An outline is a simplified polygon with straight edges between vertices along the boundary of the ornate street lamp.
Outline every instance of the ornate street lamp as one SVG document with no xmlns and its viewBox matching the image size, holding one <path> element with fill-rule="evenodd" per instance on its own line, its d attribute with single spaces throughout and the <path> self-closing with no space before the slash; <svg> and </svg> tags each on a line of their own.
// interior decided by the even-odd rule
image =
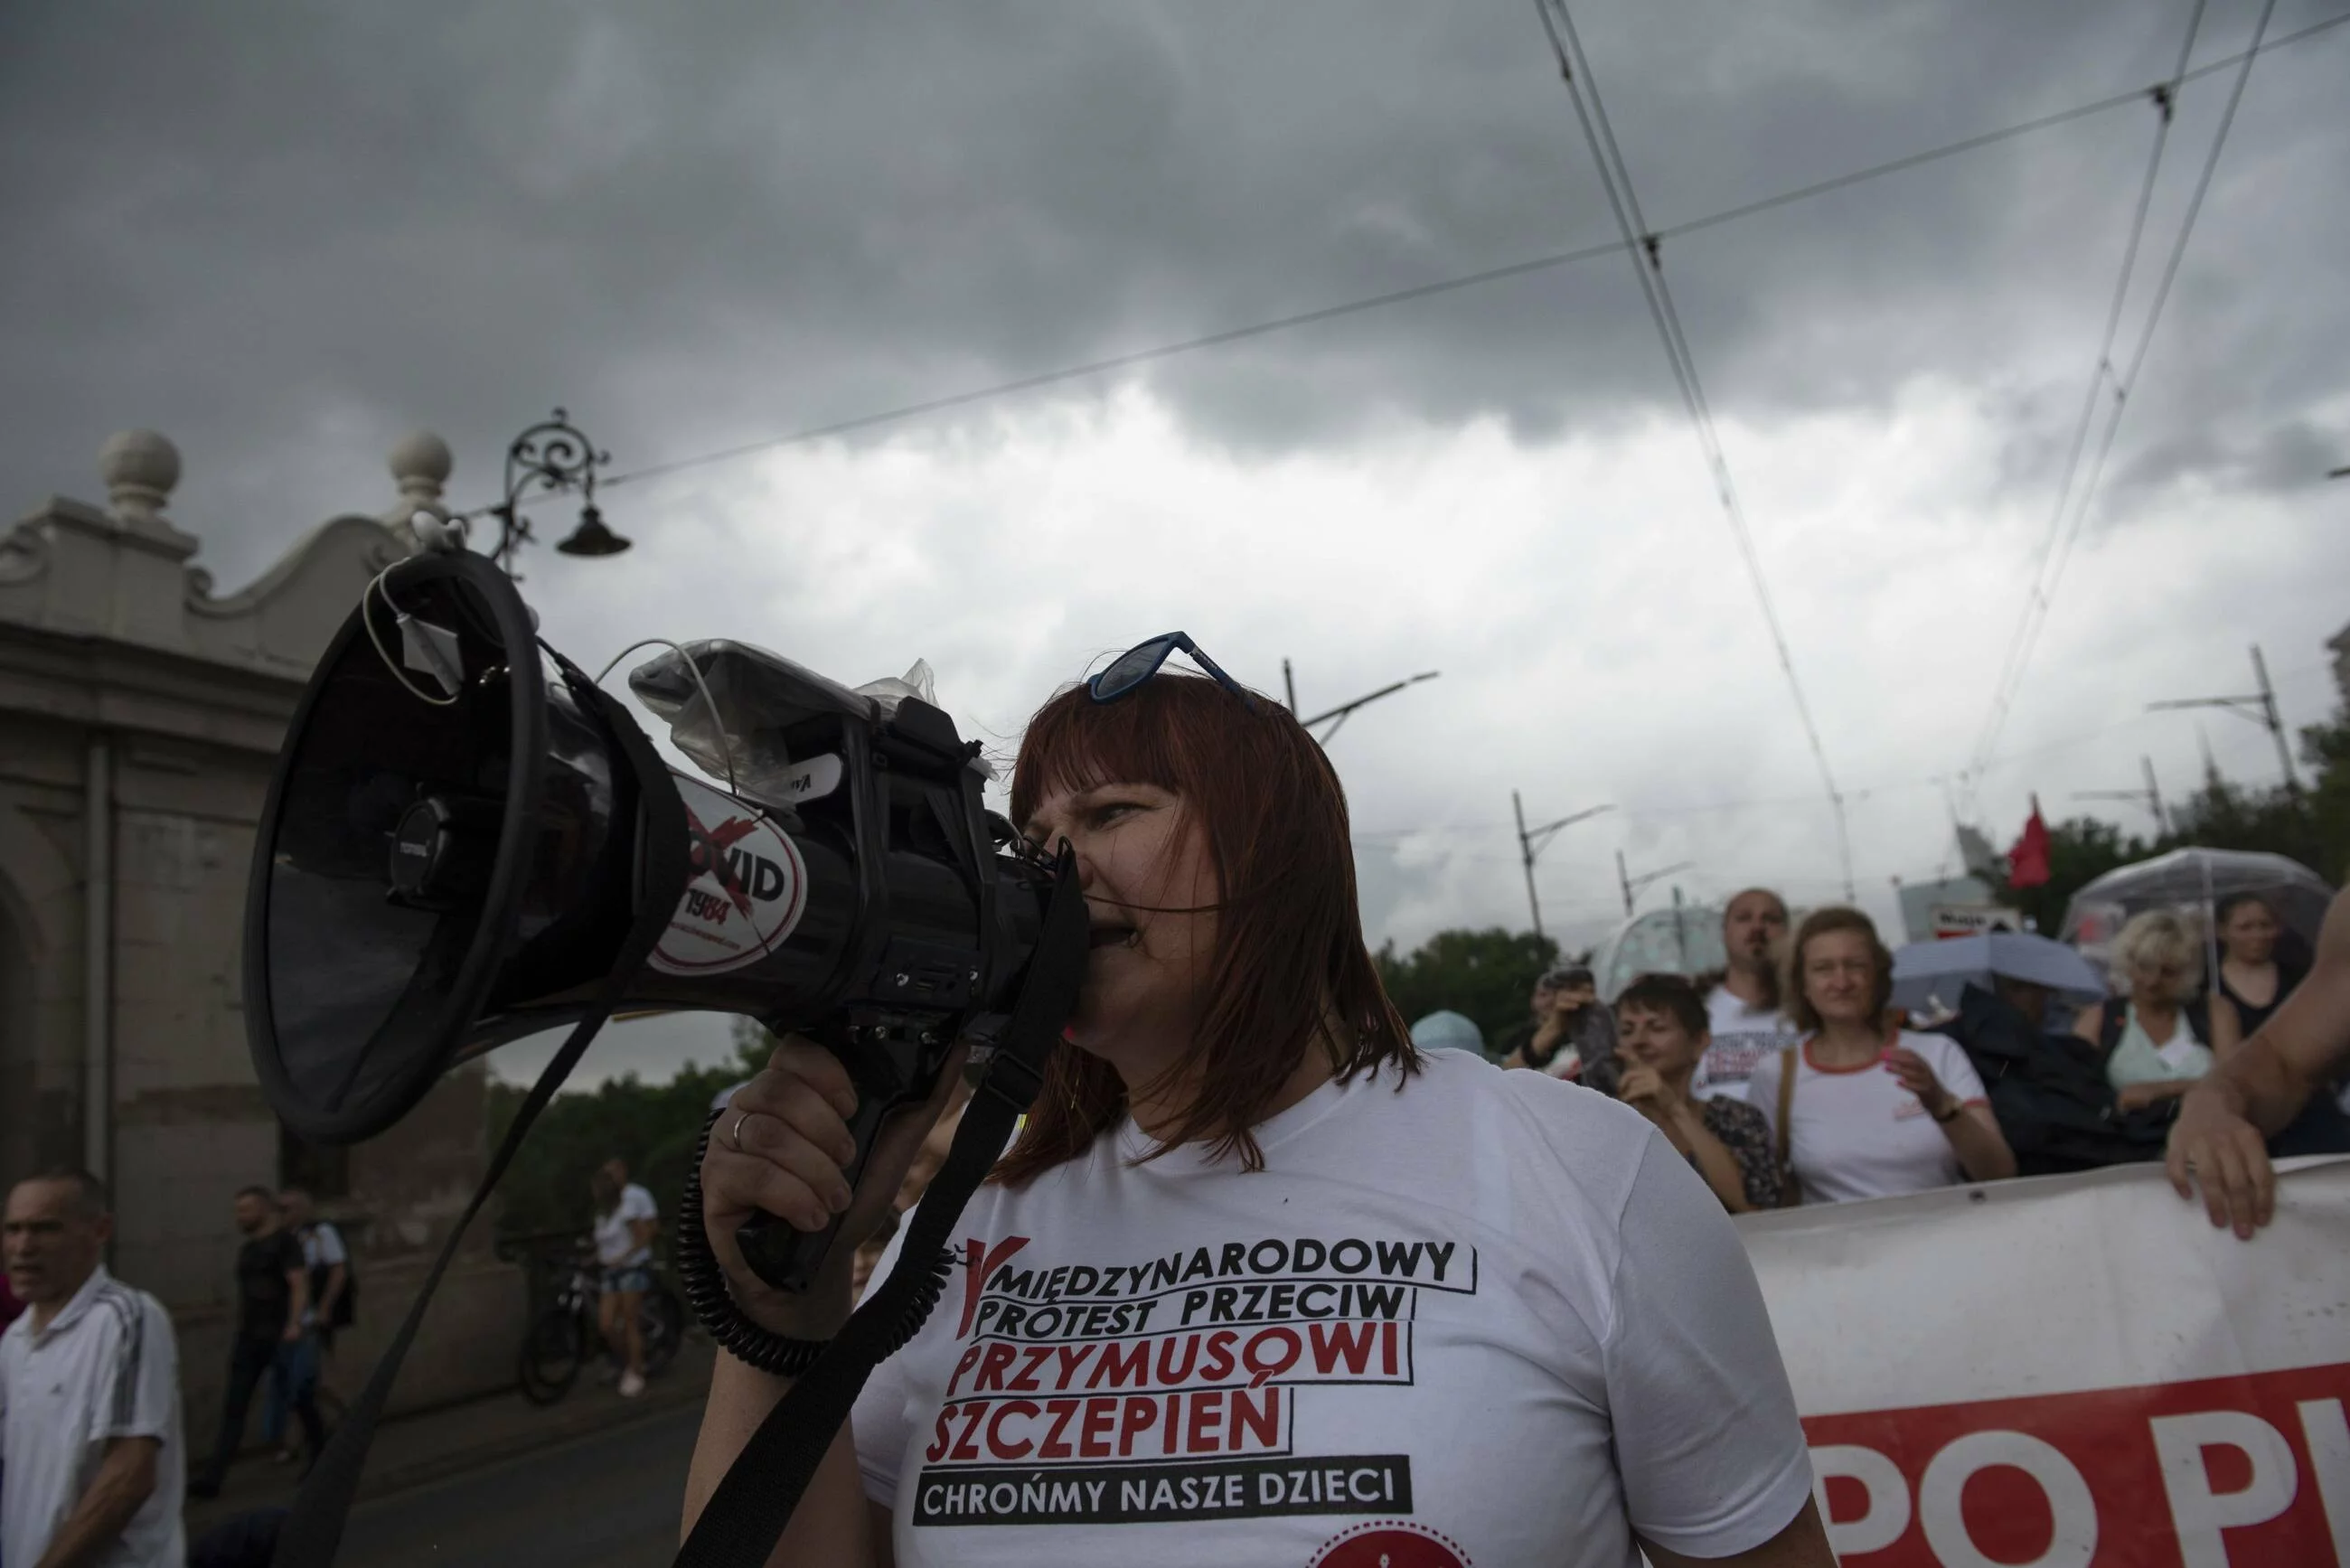
<svg viewBox="0 0 2350 1568">
<path fill-rule="evenodd" d="M 500 524 L 501 536 L 492 558 L 514 576 L 514 551 L 535 537 L 528 519 L 518 512 L 519 502 L 534 486 L 546 494 L 577 488 L 584 501 L 576 530 L 555 546 L 561 554 L 588 557 L 616 555 L 630 547 L 630 541 L 610 530 L 595 504 L 596 469 L 610 462 L 610 453 L 598 450 L 586 434 L 571 423 L 567 410 L 558 406 L 549 419 L 527 429 L 510 442 L 505 460 L 504 500 L 491 511 Z"/>
</svg>

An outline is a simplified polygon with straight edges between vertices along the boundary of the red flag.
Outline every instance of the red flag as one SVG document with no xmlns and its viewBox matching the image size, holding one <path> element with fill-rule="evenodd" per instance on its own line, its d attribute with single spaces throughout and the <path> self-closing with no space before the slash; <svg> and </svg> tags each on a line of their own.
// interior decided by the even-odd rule
<svg viewBox="0 0 2350 1568">
<path fill-rule="evenodd" d="M 2010 888 L 2021 889 L 2042 886 L 2052 880 L 2050 835 L 2035 795 L 2030 817 L 2008 857 Z"/>
</svg>

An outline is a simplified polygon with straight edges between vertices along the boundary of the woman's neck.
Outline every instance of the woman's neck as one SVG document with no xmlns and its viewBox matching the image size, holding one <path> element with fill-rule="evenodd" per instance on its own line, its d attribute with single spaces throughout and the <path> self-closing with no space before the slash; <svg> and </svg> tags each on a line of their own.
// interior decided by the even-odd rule
<svg viewBox="0 0 2350 1568">
<path fill-rule="evenodd" d="M 1153 1081 L 1139 1084 L 1128 1078 L 1128 1112 L 1142 1133 L 1161 1143 L 1180 1130 L 1196 1101 L 1198 1085 L 1194 1075 L 1165 1083 L 1168 1075 L 1161 1073 Z M 1297 1064 L 1271 1102 L 1263 1109 L 1258 1120 L 1268 1119 L 1297 1105 L 1334 1076 L 1335 1070 L 1326 1044 L 1319 1038 L 1310 1042 Z"/>
<path fill-rule="evenodd" d="M 2244 972 L 2250 974 L 2264 974 L 2273 971 L 2276 966 L 2273 956 L 2257 961 L 2238 958 L 2231 955 L 2223 958 L 2223 968 L 2229 971 Z"/>
<path fill-rule="evenodd" d="M 2167 996 L 2133 993 L 2132 1004 L 2141 1018 L 2166 1022 L 2174 1019 L 2179 1011 L 2179 1004 L 2176 1000 Z"/>
<path fill-rule="evenodd" d="M 1824 1064 L 1840 1066 L 1856 1064 L 1875 1057 L 1883 1049 L 1884 1034 L 1874 1022 L 1852 1020 L 1825 1021 L 1813 1040 L 1814 1055 Z"/>
<path fill-rule="evenodd" d="M 1694 1064 L 1690 1067 L 1672 1074 L 1660 1075 L 1660 1081 L 1669 1096 L 1676 1103 L 1686 1104 L 1691 1101 L 1690 1088 L 1694 1076 Z"/>
</svg>

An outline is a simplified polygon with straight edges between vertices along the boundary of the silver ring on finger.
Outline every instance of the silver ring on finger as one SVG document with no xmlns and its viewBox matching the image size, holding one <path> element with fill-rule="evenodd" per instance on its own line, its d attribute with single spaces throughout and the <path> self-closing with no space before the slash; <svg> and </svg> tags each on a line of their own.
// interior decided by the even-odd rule
<svg viewBox="0 0 2350 1568">
<path fill-rule="evenodd" d="M 741 1154 L 746 1152 L 739 1141 L 740 1129 L 750 1115 L 758 1114 L 750 1110 L 736 1111 L 734 1118 L 723 1135 L 723 1139 L 733 1151 Z"/>
</svg>

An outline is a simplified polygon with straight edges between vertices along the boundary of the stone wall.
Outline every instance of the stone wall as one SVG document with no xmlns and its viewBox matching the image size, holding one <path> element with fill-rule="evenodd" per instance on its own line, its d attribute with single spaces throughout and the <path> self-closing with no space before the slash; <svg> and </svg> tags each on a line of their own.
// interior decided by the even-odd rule
<svg viewBox="0 0 2350 1568">
<path fill-rule="evenodd" d="M 136 433 L 109 441 L 102 463 L 109 507 L 54 496 L 0 538 L 0 1180 L 57 1164 L 94 1165 L 116 1190 L 115 1272 L 165 1302 L 180 1328 L 188 1432 L 198 1451 L 209 1444 L 225 1360 L 235 1236 L 229 1210 L 239 1187 L 281 1181 L 281 1132 L 255 1082 L 245 1041 L 240 937 L 253 847 L 276 751 L 310 669 L 371 577 L 413 544 L 404 527 L 349 515 L 314 528 L 251 587 L 222 597 L 192 559 L 198 542 L 162 515 L 180 467 L 168 441 Z M 330 1378 L 353 1396 L 484 1167 L 485 1079 L 478 1067 L 452 1075 L 397 1128 L 349 1154 L 348 1189 L 320 1205 L 347 1224 L 362 1282 L 360 1323 L 340 1345 Z M 524 1281 L 492 1257 L 484 1232 L 452 1271 L 403 1376 L 393 1407 L 442 1403 L 509 1384 L 523 1323 Z M 436 504 L 447 452 L 421 437 L 396 456 L 400 516 Z"/>
</svg>

